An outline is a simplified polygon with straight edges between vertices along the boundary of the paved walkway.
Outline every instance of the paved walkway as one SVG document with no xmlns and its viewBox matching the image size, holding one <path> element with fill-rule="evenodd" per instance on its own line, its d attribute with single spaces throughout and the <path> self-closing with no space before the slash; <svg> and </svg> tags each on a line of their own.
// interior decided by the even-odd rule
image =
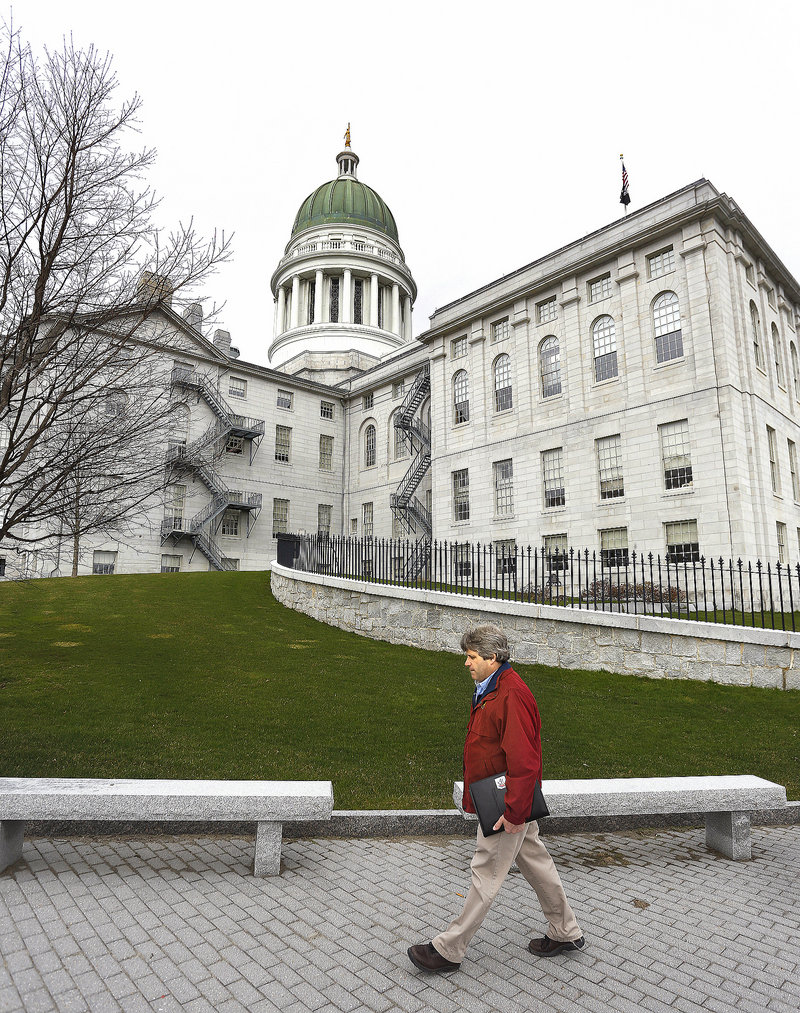
<svg viewBox="0 0 800 1013">
<path fill-rule="evenodd" d="M 254 841 L 227 837 L 41 840 L 25 842 L 25 859 L 0 877 L 0 1009 L 4 1013 L 181 1011 L 185 1013 L 300 1013 L 304 1011 L 540 1011 L 730 1011 L 796 1013 L 800 1005 L 800 827 L 755 829 L 752 863 L 735 863 L 705 852 L 702 830 L 550 837 L 548 842 L 589 942 L 585 951 L 543 961 L 526 953 L 527 939 L 543 929 L 528 886 L 517 872 L 512 874 L 458 972 L 445 976 L 424 975 L 409 964 L 405 950 L 410 943 L 427 940 L 460 909 L 473 845 L 463 838 L 289 841 L 284 844 L 285 870 L 279 879 L 254 879 L 249 871 Z"/>
</svg>

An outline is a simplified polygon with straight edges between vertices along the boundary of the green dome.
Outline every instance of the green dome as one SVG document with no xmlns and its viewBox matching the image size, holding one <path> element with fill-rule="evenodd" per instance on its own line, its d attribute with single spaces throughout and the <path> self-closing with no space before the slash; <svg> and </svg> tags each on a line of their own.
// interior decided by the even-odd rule
<svg viewBox="0 0 800 1013">
<path fill-rule="evenodd" d="M 351 176 L 343 175 L 320 186 L 304 200 L 297 214 L 292 230 L 292 236 L 307 228 L 333 224 L 347 224 L 369 228 L 389 236 L 393 241 L 398 242 L 398 233 L 393 214 L 379 195 L 372 189 Z"/>
</svg>

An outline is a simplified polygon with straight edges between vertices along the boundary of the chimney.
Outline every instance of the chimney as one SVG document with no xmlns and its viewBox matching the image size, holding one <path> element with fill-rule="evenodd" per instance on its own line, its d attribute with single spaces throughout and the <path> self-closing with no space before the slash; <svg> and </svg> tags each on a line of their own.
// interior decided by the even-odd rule
<svg viewBox="0 0 800 1013">
<path fill-rule="evenodd" d="M 231 336 L 229 331 L 222 329 L 216 329 L 214 332 L 213 341 L 213 345 L 227 357 L 230 357 L 231 341 Z"/>
<path fill-rule="evenodd" d="M 162 302 L 171 307 L 174 288 L 168 278 L 148 271 L 143 271 L 138 283 L 137 292 L 142 299 L 149 303 Z"/>
<path fill-rule="evenodd" d="M 201 332 L 203 319 L 203 312 L 202 303 L 195 302 L 188 305 L 183 312 L 183 318 L 189 325 L 199 332 Z"/>
</svg>

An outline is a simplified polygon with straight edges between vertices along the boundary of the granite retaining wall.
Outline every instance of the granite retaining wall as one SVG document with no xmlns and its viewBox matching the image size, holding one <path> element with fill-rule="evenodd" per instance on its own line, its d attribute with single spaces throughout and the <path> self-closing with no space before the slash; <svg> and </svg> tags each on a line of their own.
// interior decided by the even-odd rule
<svg viewBox="0 0 800 1013">
<path fill-rule="evenodd" d="M 465 628 L 487 622 L 497 622 L 507 633 L 515 661 L 571 669 L 604 670 L 654 678 L 690 679 L 736 685 L 793 690 L 800 689 L 800 657 L 795 661 L 800 645 L 800 634 L 710 623 L 662 619 L 651 616 L 580 610 L 376 584 L 294 570 L 272 562 L 271 589 L 280 603 L 333 626 L 386 642 L 459 653 L 459 640 Z"/>
</svg>

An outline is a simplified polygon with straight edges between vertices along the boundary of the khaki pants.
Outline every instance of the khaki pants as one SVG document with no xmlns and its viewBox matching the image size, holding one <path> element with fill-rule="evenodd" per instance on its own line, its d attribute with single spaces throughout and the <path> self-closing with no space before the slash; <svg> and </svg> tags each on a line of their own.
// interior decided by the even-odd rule
<svg viewBox="0 0 800 1013">
<path fill-rule="evenodd" d="M 499 891 L 514 859 L 523 876 L 535 891 L 548 925 L 546 932 L 549 938 L 558 941 L 571 941 L 580 938 L 582 934 L 565 894 L 553 861 L 539 837 L 537 822 L 532 821 L 517 835 L 504 832 L 485 837 L 478 826 L 476 850 L 471 863 L 472 878 L 470 888 L 461 914 L 447 929 L 432 940 L 434 948 L 446 959 L 456 963 L 461 962 L 469 943 L 481 924 L 492 902 Z"/>
</svg>

